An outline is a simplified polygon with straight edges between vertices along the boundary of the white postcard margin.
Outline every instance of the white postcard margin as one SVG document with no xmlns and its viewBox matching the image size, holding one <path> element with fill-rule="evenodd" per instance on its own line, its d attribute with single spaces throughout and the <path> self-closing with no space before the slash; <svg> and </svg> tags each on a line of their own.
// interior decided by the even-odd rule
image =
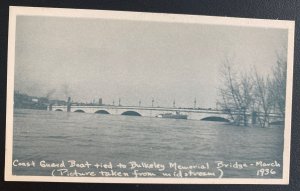
<svg viewBox="0 0 300 191">
<path fill-rule="evenodd" d="M 295 22 L 292 21 L 257 19 L 235 18 L 223 17 L 169 14 L 116 11 L 91 10 L 75 9 L 21 7 L 11 6 L 9 10 L 9 25 L 8 48 L 7 83 L 6 129 L 5 162 L 5 181 L 19 181 L 42 182 L 69 182 L 92 183 L 130 183 L 153 184 L 289 184 L 290 155 L 291 133 L 292 99 L 293 77 L 294 38 Z M 233 178 L 204 178 L 206 179 L 196 178 L 122 178 L 90 177 L 62 177 L 40 176 L 20 176 L 12 174 L 13 138 L 13 108 L 14 86 L 15 43 L 16 25 L 16 19 L 18 15 L 67 17 L 78 18 L 97 18 L 123 20 L 149 21 L 174 23 L 175 22 L 182 23 L 216 25 L 269 28 L 288 29 L 287 63 L 287 75 L 286 98 L 286 108 L 284 138 L 283 167 L 283 179 L 252 179 L 241 178 L 237 179 Z"/>
</svg>

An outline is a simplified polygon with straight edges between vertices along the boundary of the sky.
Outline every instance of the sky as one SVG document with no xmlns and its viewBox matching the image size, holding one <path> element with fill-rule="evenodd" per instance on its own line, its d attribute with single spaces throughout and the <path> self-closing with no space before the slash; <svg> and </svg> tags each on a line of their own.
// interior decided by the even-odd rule
<svg viewBox="0 0 300 191">
<path fill-rule="evenodd" d="M 218 89 L 222 83 L 220 76 L 220 69 L 227 57 L 239 72 L 246 73 L 255 67 L 262 75 L 269 75 L 276 62 L 278 52 L 282 51 L 283 47 L 287 47 L 287 30 L 279 29 L 262 28 L 196 24 L 135 21 L 103 19 L 70 18 L 38 16 L 17 16 L 15 58 L 15 79 L 14 90 L 34 96 L 47 96 L 51 99 L 66 99 L 70 95 L 73 101 L 86 102 L 97 101 L 100 97 L 105 104 L 117 103 L 120 97 L 122 105 L 138 105 L 140 100 L 142 106 L 150 106 L 153 98 L 155 106 L 173 106 L 174 99 L 177 107 L 193 107 L 195 98 L 197 101 L 197 107 L 215 108 L 218 97 Z"/>
</svg>

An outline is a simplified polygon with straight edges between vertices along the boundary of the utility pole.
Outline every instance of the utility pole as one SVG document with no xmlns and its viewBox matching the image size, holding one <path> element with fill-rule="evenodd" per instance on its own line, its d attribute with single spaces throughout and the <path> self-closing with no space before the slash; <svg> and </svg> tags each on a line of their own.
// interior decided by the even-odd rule
<svg viewBox="0 0 300 191">
<path fill-rule="evenodd" d="M 141 100 L 139 100 L 139 107 L 141 107 Z"/>
<path fill-rule="evenodd" d="M 119 98 L 119 106 L 121 106 L 121 98 Z"/>
<path fill-rule="evenodd" d="M 197 102 L 195 97 L 194 102 L 194 109 L 196 109 L 196 104 Z"/>
<path fill-rule="evenodd" d="M 175 99 L 173 102 L 173 108 L 175 108 Z"/>
<path fill-rule="evenodd" d="M 115 101 L 113 99 L 113 107 L 115 105 Z"/>
<path fill-rule="evenodd" d="M 154 98 L 152 98 L 152 108 L 154 105 Z"/>
</svg>

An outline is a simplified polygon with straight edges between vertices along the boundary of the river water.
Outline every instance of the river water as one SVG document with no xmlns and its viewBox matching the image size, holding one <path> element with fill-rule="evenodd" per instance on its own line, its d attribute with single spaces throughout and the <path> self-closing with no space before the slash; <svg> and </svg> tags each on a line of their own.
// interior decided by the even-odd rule
<svg viewBox="0 0 300 191">
<path fill-rule="evenodd" d="M 237 162 L 251 164 L 255 166 L 243 169 L 229 168 L 223 169 L 223 178 L 282 178 L 283 137 L 284 129 L 280 126 L 269 128 L 237 127 L 225 123 L 201 121 L 168 119 L 129 116 L 58 112 L 16 109 L 14 113 L 13 142 L 13 160 L 19 162 L 34 161 L 38 167 L 31 167 L 13 166 L 13 175 L 51 176 L 52 168 L 43 168 L 38 166 L 40 161 L 52 162 L 56 163 L 64 161 L 73 160 L 80 162 L 98 163 L 127 164 L 131 161 L 150 163 L 159 163 L 167 165 L 171 162 L 183 165 L 205 164 L 209 163 L 211 171 L 216 172 L 216 178 L 220 174 L 216 167 L 216 161 L 222 161 L 228 164 Z M 275 174 L 264 176 L 258 176 L 256 171 L 260 168 L 255 165 L 256 161 L 273 162 L 277 161 L 281 167 L 274 167 Z M 173 173 L 174 169 L 165 168 L 165 172 Z M 131 171 L 126 168 L 121 171 Z"/>
</svg>

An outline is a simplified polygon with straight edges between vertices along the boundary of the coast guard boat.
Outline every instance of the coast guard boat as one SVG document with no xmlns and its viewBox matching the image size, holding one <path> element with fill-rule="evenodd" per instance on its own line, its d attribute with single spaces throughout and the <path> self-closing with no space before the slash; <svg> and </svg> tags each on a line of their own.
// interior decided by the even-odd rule
<svg viewBox="0 0 300 191">
<path fill-rule="evenodd" d="M 171 113 L 166 113 L 157 115 L 156 117 L 161 118 L 165 118 L 180 119 L 187 119 L 188 115 L 179 114 L 181 113 L 178 111 L 177 110 L 175 114 Z"/>
</svg>

